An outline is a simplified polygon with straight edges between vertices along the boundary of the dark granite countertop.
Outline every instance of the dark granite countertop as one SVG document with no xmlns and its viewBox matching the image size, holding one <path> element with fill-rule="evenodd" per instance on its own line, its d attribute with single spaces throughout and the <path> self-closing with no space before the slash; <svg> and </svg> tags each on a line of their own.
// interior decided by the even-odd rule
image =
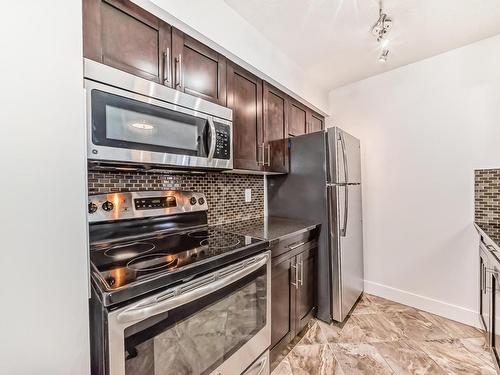
<svg viewBox="0 0 500 375">
<path fill-rule="evenodd" d="M 316 228 L 320 224 L 294 220 L 285 218 L 269 216 L 267 217 L 245 220 L 221 225 L 221 229 L 227 231 L 266 240 L 272 244 L 276 242 L 284 239 Z"/>
<path fill-rule="evenodd" d="M 499 252 L 500 250 L 500 223 L 482 222 L 474 222 L 475 225 L 481 235 L 486 238 L 487 242 L 491 242 L 492 245 L 496 247 Z"/>
</svg>

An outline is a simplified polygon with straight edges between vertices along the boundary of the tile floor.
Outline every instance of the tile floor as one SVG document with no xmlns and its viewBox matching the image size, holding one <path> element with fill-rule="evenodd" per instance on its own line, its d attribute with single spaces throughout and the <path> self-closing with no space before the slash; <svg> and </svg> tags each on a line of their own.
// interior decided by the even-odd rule
<svg viewBox="0 0 500 375">
<path fill-rule="evenodd" d="M 378 297 L 364 294 L 352 314 L 343 325 L 330 325 L 314 320 L 302 337 L 275 367 L 271 375 L 331 375 L 335 374 L 348 375 L 367 374 L 371 375 L 386 374 L 458 374 L 462 375 L 483 374 L 497 374 L 489 353 L 484 345 L 483 333 L 478 329 Z"/>
</svg>

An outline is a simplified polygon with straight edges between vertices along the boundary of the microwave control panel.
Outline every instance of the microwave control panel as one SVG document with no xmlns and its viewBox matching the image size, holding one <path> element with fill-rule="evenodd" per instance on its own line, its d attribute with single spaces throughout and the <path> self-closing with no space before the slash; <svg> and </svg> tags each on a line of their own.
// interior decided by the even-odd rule
<svg viewBox="0 0 500 375">
<path fill-rule="evenodd" d="M 215 123 L 216 137 L 216 145 L 214 154 L 214 158 L 221 159 L 226 159 L 226 160 L 230 159 L 231 141 L 231 127 L 228 125 L 217 123 Z"/>
</svg>

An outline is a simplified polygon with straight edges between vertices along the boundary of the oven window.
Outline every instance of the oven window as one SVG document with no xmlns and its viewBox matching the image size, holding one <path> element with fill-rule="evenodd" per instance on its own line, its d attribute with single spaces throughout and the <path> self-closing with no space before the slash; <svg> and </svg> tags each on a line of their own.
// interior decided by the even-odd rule
<svg viewBox="0 0 500 375">
<path fill-rule="evenodd" d="M 116 95 L 93 89 L 91 97 L 92 103 L 92 140 L 94 144 L 113 147 L 130 149 L 184 155 L 206 157 L 208 153 L 209 125 L 207 119 L 202 118 Z"/>
<path fill-rule="evenodd" d="M 208 296 L 177 308 L 168 312 L 168 315 L 160 315 L 125 329 L 125 367 L 127 375 L 180 375 L 184 374 L 197 375 L 210 373 L 247 342 L 266 325 L 266 295 L 268 288 L 266 284 L 266 268 L 264 265 L 261 269 L 231 285 Z"/>
</svg>

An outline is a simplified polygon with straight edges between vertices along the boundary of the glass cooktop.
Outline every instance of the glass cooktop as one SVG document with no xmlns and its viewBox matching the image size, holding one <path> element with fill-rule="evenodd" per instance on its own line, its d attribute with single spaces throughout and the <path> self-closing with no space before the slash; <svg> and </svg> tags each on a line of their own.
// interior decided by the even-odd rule
<svg viewBox="0 0 500 375">
<path fill-rule="evenodd" d="M 221 263 L 221 259 L 233 254 L 232 259 L 240 252 L 243 254 L 247 250 L 258 248 L 262 250 L 266 247 L 265 241 L 246 236 L 221 231 L 213 228 L 206 227 L 201 229 L 172 234 L 159 234 L 134 240 L 123 240 L 111 242 L 104 242 L 91 245 L 90 257 L 94 270 L 94 275 L 97 279 L 103 292 L 111 294 L 122 289 L 136 288 L 134 293 L 127 292 L 127 298 L 140 294 L 145 290 L 149 291 L 154 283 L 160 278 L 164 281 L 162 286 L 191 277 L 200 272 L 208 271 Z M 122 298 L 117 298 L 119 293 L 113 298 L 116 302 L 120 302 Z"/>
</svg>

